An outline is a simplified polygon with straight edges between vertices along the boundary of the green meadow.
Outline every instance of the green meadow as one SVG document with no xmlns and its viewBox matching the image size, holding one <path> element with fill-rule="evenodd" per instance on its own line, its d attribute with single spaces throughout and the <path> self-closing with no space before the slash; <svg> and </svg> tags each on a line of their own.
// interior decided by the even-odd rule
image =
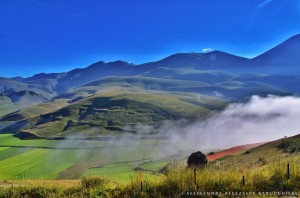
<svg viewBox="0 0 300 198">
<path fill-rule="evenodd" d="M 79 179 L 85 176 L 98 175 L 104 176 L 111 180 L 118 182 L 125 183 L 129 182 L 132 176 L 141 169 L 145 170 L 145 176 L 160 177 L 159 168 L 167 164 L 170 157 L 158 149 L 169 147 L 165 141 L 151 140 L 133 140 L 126 143 L 116 141 L 70 140 L 47 140 L 43 139 L 25 140 L 21 140 L 10 134 L 0 134 L 0 180 L 18 180 L 23 179 L 27 180 L 34 179 L 44 180 L 63 179 Z"/>
</svg>

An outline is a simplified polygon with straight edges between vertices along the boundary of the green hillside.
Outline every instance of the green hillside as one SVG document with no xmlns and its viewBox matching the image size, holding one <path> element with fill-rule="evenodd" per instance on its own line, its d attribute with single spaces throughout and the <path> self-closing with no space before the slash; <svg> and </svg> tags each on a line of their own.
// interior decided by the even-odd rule
<svg viewBox="0 0 300 198">
<path fill-rule="evenodd" d="M 185 85 L 186 86 L 194 84 L 194 85 L 203 86 L 208 85 L 207 83 L 199 82 L 200 81 L 182 80 L 164 79 L 160 78 L 144 77 L 136 76 L 132 76 L 120 77 L 116 76 L 114 77 L 108 77 L 102 78 L 98 80 L 85 85 L 82 87 L 89 86 L 100 86 L 115 85 L 122 86 L 126 87 L 126 85 L 139 86 L 143 87 L 144 89 L 153 90 L 162 90 L 168 87 L 184 86 Z"/>
<path fill-rule="evenodd" d="M 7 97 L 1 94 L 0 95 L 0 117 L 15 111 L 19 109 L 20 107 L 16 105 L 15 105 L 11 102 L 10 98 Z"/>
<path fill-rule="evenodd" d="M 210 84 L 197 81 L 185 80 L 179 80 L 156 78 L 151 77 L 133 76 L 111 76 L 109 77 L 105 77 L 79 87 L 71 89 L 67 92 L 63 94 L 58 96 L 57 98 L 66 98 L 71 99 L 71 102 L 73 102 L 98 93 L 109 92 L 112 90 L 118 90 L 132 92 L 157 91 L 165 91 L 165 90 L 177 87 L 186 87 L 197 86 L 204 87 Z M 167 94 L 173 94 L 171 93 L 164 93 Z"/>
<path fill-rule="evenodd" d="M 67 99 L 56 99 L 58 100 L 51 101 L 47 103 L 36 105 L 24 108 L 23 108 L 20 110 L 9 114 L 5 114 L 0 121 L 17 121 L 30 118 L 31 117 L 39 116 L 39 115 L 55 111 L 56 110 L 60 109 L 63 107 L 68 105 Z M 13 109 L 8 106 L 7 107 L 10 111 Z"/>
<path fill-rule="evenodd" d="M 234 76 L 228 73 L 220 71 L 208 71 L 180 70 L 186 78 L 172 79 L 168 77 L 154 76 L 156 77 L 134 76 L 115 76 L 105 77 L 82 86 L 72 89 L 65 93 L 56 97 L 57 98 L 67 98 L 72 100 L 70 101 L 77 101 L 100 92 L 105 92 L 117 88 L 124 91 L 134 92 L 149 91 L 161 91 L 170 92 L 168 94 L 172 94 L 172 92 L 185 92 L 209 95 L 215 97 L 220 97 L 231 101 L 248 98 L 252 95 L 259 95 L 264 96 L 269 94 L 278 95 L 290 95 L 291 93 L 285 89 L 279 88 L 271 84 L 263 83 L 256 81 L 234 81 Z"/>
<path fill-rule="evenodd" d="M 108 135 L 114 136 L 123 132 L 134 133 L 140 132 L 151 133 L 155 132 L 155 128 L 160 126 L 165 120 L 177 120 L 182 119 L 195 120 L 203 118 L 208 115 L 211 110 L 223 108 L 226 104 L 225 101 L 215 98 L 202 95 L 180 95 L 180 93 L 167 94 L 163 92 L 138 92 L 116 91 L 106 91 L 78 101 L 71 104 L 58 110 L 40 115 L 34 116 L 36 114 L 40 113 L 41 111 L 34 112 L 32 107 L 29 111 L 24 110 L 19 113 L 5 117 L 2 121 L 15 121 L 12 119 L 16 118 L 16 122 L 1 130 L 4 133 L 17 133 L 21 131 L 30 133 L 42 137 L 63 137 L 71 135 L 83 135 L 87 136 Z M 153 127 L 142 131 L 135 126 L 145 125 Z M 20 121 L 19 116 L 26 117 Z M 49 107 L 44 105 L 45 109 Z"/>
<path fill-rule="evenodd" d="M 47 83 L 43 82 L 38 82 L 32 83 L 26 82 L 22 82 L 13 79 L 0 77 L 0 93 L 11 93 L 16 92 L 25 91 L 25 90 L 34 92 L 38 94 L 40 94 L 47 98 L 49 98 L 55 95 L 47 86 Z"/>
</svg>

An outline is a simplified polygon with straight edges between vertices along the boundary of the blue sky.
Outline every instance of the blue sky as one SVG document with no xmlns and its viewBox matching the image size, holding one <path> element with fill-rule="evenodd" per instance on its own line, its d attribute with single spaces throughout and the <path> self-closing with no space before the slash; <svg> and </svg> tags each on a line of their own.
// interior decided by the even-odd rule
<svg viewBox="0 0 300 198">
<path fill-rule="evenodd" d="M 56 72 L 67 71 L 74 68 L 85 67 L 92 63 L 102 60 L 106 61 L 123 60 L 137 64 L 160 59 L 177 52 L 201 52 L 205 49 L 214 49 L 248 57 L 252 57 L 259 54 L 290 37 L 300 32 L 300 1 L 296 0 L 125 0 L 12 0 L 0 0 L 0 76 L 30 76 L 36 73 L 45 72 Z"/>
</svg>

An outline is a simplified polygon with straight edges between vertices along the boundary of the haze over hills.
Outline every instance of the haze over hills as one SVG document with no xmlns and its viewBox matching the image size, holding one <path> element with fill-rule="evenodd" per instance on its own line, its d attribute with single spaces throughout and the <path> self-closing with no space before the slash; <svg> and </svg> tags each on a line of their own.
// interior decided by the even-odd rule
<svg viewBox="0 0 300 198">
<path fill-rule="evenodd" d="M 143 123 L 151 124 L 156 127 L 166 120 L 183 119 L 192 120 L 207 116 L 210 112 L 225 107 L 227 102 L 242 100 L 246 100 L 253 95 L 266 96 L 270 94 L 275 95 L 298 95 L 300 91 L 299 81 L 300 77 L 300 35 L 296 35 L 266 52 L 252 59 L 245 58 L 219 51 L 214 51 L 207 53 L 181 53 L 175 54 L 158 61 L 137 65 L 121 61 L 110 62 L 106 63 L 102 61 L 93 64 L 85 68 L 77 69 L 65 73 L 37 74 L 28 78 L 0 78 L 0 106 L 1 114 L 0 127 L 2 133 L 12 132 L 14 133 L 25 132 L 44 137 L 56 135 L 64 136 L 91 127 L 98 127 L 98 131 L 91 134 L 113 134 L 125 131 L 135 132 L 134 126 L 128 130 L 128 126 L 133 126 Z"/>
</svg>

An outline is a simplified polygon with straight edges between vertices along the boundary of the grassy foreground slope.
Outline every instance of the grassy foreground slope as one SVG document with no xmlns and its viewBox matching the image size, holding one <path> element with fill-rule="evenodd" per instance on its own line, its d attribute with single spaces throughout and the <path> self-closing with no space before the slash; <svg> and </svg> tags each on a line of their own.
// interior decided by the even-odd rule
<svg viewBox="0 0 300 198">
<path fill-rule="evenodd" d="M 300 135 L 280 139 L 248 150 L 238 155 L 227 156 L 220 159 L 216 161 L 223 166 L 228 167 L 234 164 L 238 166 L 245 164 L 246 167 L 250 168 L 254 167 L 259 167 L 267 165 L 271 163 L 282 161 L 289 159 L 298 158 L 300 155 Z"/>
<path fill-rule="evenodd" d="M 198 192 L 207 193 L 201 195 L 207 197 L 214 196 L 211 192 L 218 192 L 220 197 L 234 196 L 227 193 L 230 192 L 237 192 L 239 196 L 255 197 L 262 196 L 279 197 L 285 193 L 291 193 L 283 195 L 297 196 L 300 191 L 300 135 L 292 137 L 280 139 L 248 150 L 241 153 L 235 153 L 234 155 L 221 158 L 208 164 L 205 168 L 196 169 L 196 184 L 195 186 L 194 168 L 186 168 L 186 160 L 170 163 L 165 170 L 165 177 L 155 180 L 147 180 L 147 190 L 141 192 L 138 185 L 138 179 L 125 187 L 120 194 L 126 194 L 126 197 L 137 197 L 141 196 L 148 197 L 188 197 L 193 195 L 193 192 Z M 244 165 L 244 173 L 245 183 L 242 182 L 242 165 Z M 265 194 L 272 192 L 276 194 Z M 250 192 L 253 194 L 245 194 Z M 288 164 L 289 166 L 289 174 L 288 171 Z"/>
</svg>

